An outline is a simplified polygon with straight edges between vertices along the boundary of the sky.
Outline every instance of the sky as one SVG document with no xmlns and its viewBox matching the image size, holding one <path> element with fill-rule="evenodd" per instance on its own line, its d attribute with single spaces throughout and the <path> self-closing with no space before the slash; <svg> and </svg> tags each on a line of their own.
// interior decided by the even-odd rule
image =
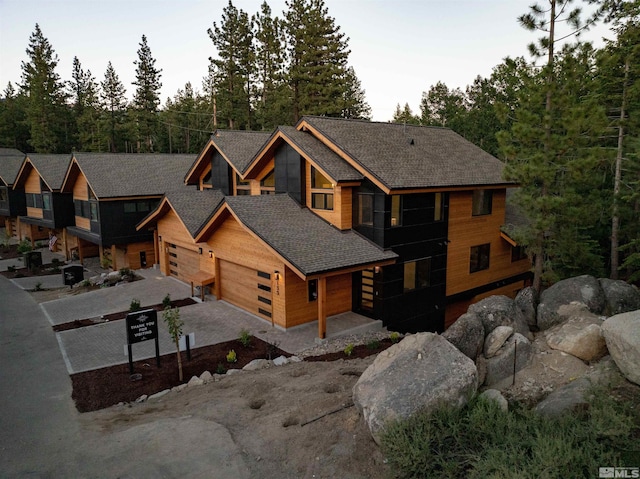
<svg viewBox="0 0 640 479">
<path fill-rule="evenodd" d="M 329 13 L 349 39 L 349 60 L 362 84 L 375 121 L 390 121 L 397 105 L 409 104 L 414 113 L 419 113 L 421 95 L 440 80 L 450 88 L 465 88 L 479 75 L 486 78 L 505 57 L 528 56 L 527 45 L 539 36 L 518 25 L 517 17 L 527 11 L 533 0 L 324 0 Z M 135 77 L 135 62 L 142 35 L 146 35 L 157 68 L 162 69 L 162 105 L 189 81 L 199 91 L 211 57 L 217 54 L 206 30 L 219 23 L 227 0 L 0 0 L 0 90 L 4 90 L 8 82 L 16 84 L 21 81 L 21 63 L 27 61 L 26 48 L 37 23 L 60 59 L 56 71 L 63 80 L 71 80 L 73 58 L 77 56 L 84 70 L 90 70 L 98 82 L 103 81 L 107 65 L 110 60 L 130 99 L 136 87 L 131 84 Z M 595 46 L 603 46 L 602 37 L 613 37 L 603 25 L 583 35 L 583 39 L 593 41 Z M 262 0 L 233 0 L 233 5 L 251 15 L 259 11 Z M 267 0 L 273 14 L 281 17 L 286 7 L 285 0 Z M 538 0 L 544 5 L 549 0 Z"/>
</svg>

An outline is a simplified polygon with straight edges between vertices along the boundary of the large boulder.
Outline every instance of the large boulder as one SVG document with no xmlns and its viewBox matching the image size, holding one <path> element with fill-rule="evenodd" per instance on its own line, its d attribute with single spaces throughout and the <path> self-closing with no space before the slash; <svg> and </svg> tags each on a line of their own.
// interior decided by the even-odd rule
<svg viewBox="0 0 640 479">
<path fill-rule="evenodd" d="M 606 300 L 604 292 L 598 280 L 592 276 L 586 275 L 580 276 L 559 281 L 550 287 L 541 294 L 540 301 L 537 310 L 537 324 L 540 330 L 545 330 L 567 319 L 559 314 L 559 310 L 560 306 L 576 302 L 583 303 L 593 314 L 602 314 L 606 306 Z"/>
<path fill-rule="evenodd" d="M 604 321 L 602 328 L 608 350 L 611 356 L 622 373 L 628 380 L 640 385 L 640 310 L 620 314 L 610 317 Z"/>
<path fill-rule="evenodd" d="M 474 362 L 441 336 L 431 333 L 419 333 L 407 337 L 379 354 L 371 365 L 366 369 L 353 388 L 353 402 L 363 416 L 375 441 L 379 443 L 381 433 L 387 422 L 407 418 L 419 411 L 432 410 L 443 405 L 463 406 L 477 391 L 477 371 Z"/>
<path fill-rule="evenodd" d="M 468 357 L 474 361 L 483 349 L 484 335 L 484 328 L 479 318 L 473 314 L 466 313 L 459 318 L 441 335 Z"/>
<path fill-rule="evenodd" d="M 606 312 L 608 316 L 611 316 L 631 311 L 640 310 L 640 292 L 638 288 L 621 280 L 613 280 L 602 277 L 599 281 L 606 298 Z"/>
<path fill-rule="evenodd" d="M 486 336 L 499 326 L 508 326 L 513 327 L 515 331 L 526 337 L 529 333 L 529 329 L 523 316 L 513 299 L 503 295 L 494 295 L 486 298 L 469 306 L 468 313 L 475 314 L 482 322 Z"/>
<path fill-rule="evenodd" d="M 486 337 L 483 351 L 485 358 L 490 358 L 496 355 L 497 353 L 507 340 L 514 332 L 513 328 L 508 326 L 498 326 Z"/>
<path fill-rule="evenodd" d="M 516 372 L 526 367 L 533 356 L 533 349 L 529 340 L 525 337 L 518 333 L 514 333 L 504 344 L 494 356 L 486 360 L 487 372 L 484 385 L 500 389 L 507 379 L 511 380 Z"/>
<path fill-rule="evenodd" d="M 602 357 L 608 352 L 601 327 L 602 321 L 599 317 L 588 311 L 584 305 L 575 303 L 571 305 L 564 305 L 559 308 L 559 315 L 569 317 L 566 321 L 547 330 L 545 334 L 547 343 L 551 348 L 565 352 L 585 361 L 593 361 Z"/>
<path fill-rule="evenodd" d="M 520 311 L 526 322 L 530 326 L 537 326 L 536 317 L 536 313 L 538 301 L 538 296 L 537 292 L 533 287 L 529 286 L 524 288 L 518 292 L 514 301 L 515 301 L 517 307 Z"/>
</svg>

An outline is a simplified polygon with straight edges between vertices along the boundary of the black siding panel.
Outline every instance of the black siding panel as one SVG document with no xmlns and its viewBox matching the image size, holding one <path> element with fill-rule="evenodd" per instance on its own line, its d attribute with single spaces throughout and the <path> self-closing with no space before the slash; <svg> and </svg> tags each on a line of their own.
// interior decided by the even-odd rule
<svg viewBox="0 0 640 479">
<path fill-rule="evenodd" d="M 275 189 L 276 193 L 287 193 L 300 204 L 304 205 L 303 198 L 305 197 L 304 178 L 304 161 L 298 153 L 289 145 L 283 144 L 275 151 Z"/>
<path fill-rule="evenodd" d="M 124 213 L 124 201 L 99 202 L 99 210 L 100 226 L 102 233 L 102 246 L 109 246 L 115 244 L 126 244 L 141 241 L 148 241 L 153 239 L 153 232 L 146 230 L 136 231 L 136 225 L 149 214 L 146 212 Z M 150 201 L 152 210 L 158 205 L 159 199 L 143 201 Z"/>
<path fill-rule="evenodd" d="M 75 225 L 75 210 L 73 202 L 73 197 L 71 193 L 52 193 L 52 200 L 51 198 L 53 213 L 53 220 L 56 228 L 60 228 Z"/>
<path fill-rule="evenodd" d="M 233 171 L 231 167 L 217 150 L 213 155 L 212 160 L 212 181 L 213 187 L 222 191 L 224 195 L 229 196 L 233 194 Z"/>
</svg>

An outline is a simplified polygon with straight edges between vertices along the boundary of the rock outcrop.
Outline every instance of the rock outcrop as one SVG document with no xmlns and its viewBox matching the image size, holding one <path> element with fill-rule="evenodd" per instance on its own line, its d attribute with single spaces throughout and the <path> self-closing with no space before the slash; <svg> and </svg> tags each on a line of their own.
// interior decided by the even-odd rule
<svg viewBox="0 0 640 479">
<path fill-rule="evenodd" d="M 606 301 L 606 314 L 610 316 L 632 311 L 640 310 L 640 291 L 636 287 L 621 280 L 613 280 L 602 277 L 599 281 L 605 295 Z"/>
<path fill-rule="evenodd" d="M 485 386 L 492 386 L 497 385 L 508 378 L 512 378 L 514 373 L 522 369 L 528 365 L 533 355 L 531 344 L 527 338 L 518 333 L 514 333 L 504 344 L 493 357 L 487 359 L 487 373 L 485 381 Z"/>
<path fill-rule="evenodd" d="M 402 341 L 379 354 L 374 361 L 364 372 L 354 387 L 353 392 L 354 403 L 363 416 L 375 441 L 379 443 L 381 430 L 390 421 L 408 418 L 419 411 L 432 410 L 443 405 L 463 406 L 477 391 L 477 371 L 474 362 L 461 352 L 443 337 L 432 333 L 419 333 L 405 337 Z"/>
<path fill-rule="evenodd" d="M 629 312 L 616 315 L 609 318 L 604 321 L 602 328 L 607 347 L 611 356 L 622 373 L 628 380 L 640 385 L 640 310 Z"/>
<path fill-rule="evenodd" d="M 483 347 L 485 333 L 484 328 L 479 318 L 473 314 L 467 313 L 462 316 L 441 335 L 450 342 L 464 354 L 471 359 L 475 361 L 478 356 L 482 351 Z"/>
<path fill-rule="evenodd" d="M 602 321 L 599 317 L 588 311 L 584 305 L 580 304 L 572 304 L 559 307 L 559 314 L 564 317 L 569 317 L 566 321 L 547 330 L 545 334 L 546 340 L 549 347 L 565 352 L 585 361 L 591 361 L 596 360 L 606 355 L 607 349 L 601 327 Z"/>
<path fill-rule="evenodd" d="M 468 313 L 475 314 L 483 324 L 485 336 L 492 332 L 497 326 L 508 326 L 513 327 L 515 331 L 526 337 L 529 332 L 529 328 L 520 310 L 516 305 L 514 300 L 506 296 L 500 295 L 495 296 L 491 296 L 469 306 Z"/>
</svg>

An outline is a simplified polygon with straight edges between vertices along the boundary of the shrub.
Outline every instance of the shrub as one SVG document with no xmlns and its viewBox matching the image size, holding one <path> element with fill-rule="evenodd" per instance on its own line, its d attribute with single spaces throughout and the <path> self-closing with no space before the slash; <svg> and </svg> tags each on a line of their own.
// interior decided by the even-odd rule
<svg viewBox="0 0 640 479">
<path fill-rule="evenodd" d="M 233 363 L 237 362 L 237 356 L 235 351 L 234 350 L 230 350 L 228 354 L 226 355 L 226 359 L 228 363 Z"/>
<path fill-rule="evenodd" d="M 129 276 L 129 277 L 133 277 L 134 275 L 133 271 L 129 268 L 124 267 L 126 268 L 120 268 L 119 272 L 122 277 Z"/>
<path fill-rule="evenodd" d="M 33 248 L 30 241 L 26 239 L 20 241 L 17 247 L 17 252 L 21 254 L 32 251 L 34 249 Z"/>
<path fill-rule="evenodd" d="M 100 261 L 100 265 L 102 269 L 109 269 L 111 266 L 112 262 L 111 258 L 104 254 L 101 259 Z"/>
<path fill-rule="evenodd" d="M 617 465 L 625 461 L 625 453 L 637 454 L 638 446 L 631 446 L 638 431 L 638 413 L 626 405 L 617 404 L 609 392 L 597 391 L 586 414 L 567 414 L 558 418 L 545 418 L 533 411 L 515 407 L 506 413 L 494 402 L 476 397 L 461 409 L 445 407 L 430 414 L 420 413 L 407 420 L 390 424 L 382 435 L 382 449 L 395 478 L 424 477 L 462 477 L 473 478 L 500 477 L 539 478 L 592 477 L 603 464 Z"/>
<path fill-rule="evenodd" d="M 390 334 L 390 338 L 391 342 L 395 344 L 395 343 L 399 342 L 400 338 L 400 334 L 397 332 L 393 332 Z"/>
<path fill-rule="evenodd" d="M 370 350 L 374 350 L 379 349 L 381 345 L 379 341 L 374 339 L 368 343 L 367 343 L 366 347 Z"/>
<path fill-rule="evenodd" d="M 43 290 L 42 286 L 42 282 L 37 282 L 34 287 L 34 291 L 41 291 Z"/>
<path fill-rule="evenodd" d="M 239 336 L 239 340 L 244 347 L 248 347 L 249 346 L 251 342 L 252 336 L 248 330 L 242 329 Z"/>
<path fill-rule="evenodd" d="M 345 356 L 346 355 L 350 357 L 355 347 L 353 343 L 349 343 L 344 349 Z"/>
<path fill-rule="evenodd" d="M 128 311 L 132 312 L 139 311 L 141 308 L 141 304 L 139 299 L 135 298 L 134 297 L 131 301 L 130 306 L 130 310 Z"/>
<path fill-rule="evenodd" d="M 169 307 L 163 311 L 163 320 L 167 325 L 169 333 L 173 340 L 176 347 L 177 361 L 179 373 L 179 381 L 182 382 L 183 378 L 183 374 L 181 357 L 179 345 L 179 339 L 182 334 L 182 330 L 184 323 L 184 321 L 180 319 L 179 308 L 171 308 Z"/>
<path fill-rule="evenodd" d="M 167 293 L 162 302 L 162 309 L 166 309 L 171 307 L 171 300 L 170 295 L 171 294 Z"/>
<path fill-rule="evenodd" d="M 91 286 L 91 282 L 87 279 L 86 279 L 82 281 L 81 284 L 82 287 L 89 287 Z"/>
<path fill-rule="evenodd" d="M 218 363 L 216 370 L 216 374 L 226 374 L 227 370 L 223 364 L 222 363 Z"/>
<path fill-rule="evenodd" d="M 16 270 L 15 266 L 8 266 L 7 269 L 8 272 L 15 272 Z"/>
</svg>

